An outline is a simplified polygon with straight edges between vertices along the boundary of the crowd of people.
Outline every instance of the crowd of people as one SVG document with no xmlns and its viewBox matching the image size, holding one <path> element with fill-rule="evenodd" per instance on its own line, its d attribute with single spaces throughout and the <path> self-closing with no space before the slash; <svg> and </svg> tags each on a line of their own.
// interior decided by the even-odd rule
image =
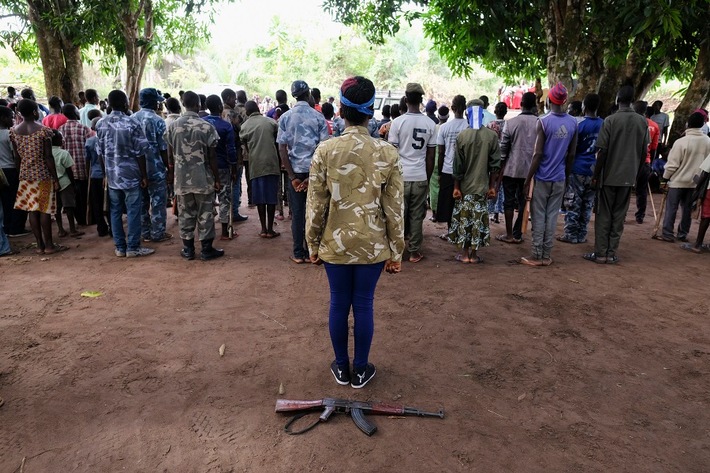
<svg viewBox="0 0 710 473">
<path fill-rule="evenodd" d="M 143 257 L 156 251 L 143 245 L 172 239 L 167 230 L 168 207 L 177 217 L 184 259 L 194 260 L 199 239 L 201 260 L 216 259 L 225 253 L 214 246 L 217 218 L 221 226 L 220 241 L 235 237 L 233 223 L 248 219 L 239 213 L 242 196 L 242 175 L 246 176 L 247 203 L 257 207 L 263 239 L 277 238 L 273 220 L 284 219 L 284 205 L 288 206 L 293 244 L 290 260 L 297 264 L 324 264 L 331 288 L 329 328 L 335 356 L 330 369 L 337 383 L 361 389 L 377 372 L 368 358 L 373 331 L 373 294 L 381 271 L 398 274 L 405 253 L 412 264 L 425 258 L 423 223 L 430 206 L 433 220 L 448 224 L 442 238 L 457 246 L 456 262 L 481 264 L 480 250 L 491 243 L 490 223 L 503 214 L 506 230 L 494 239 L 509 244 L 522 244 L 529 219 L 532 227 L 530 255 L 518 259 L 525 266 L 550 266 L 558 216 L 565 212 L 564 233 L 555 240 L 571 244 L 586 243 L 591 216 L 595 208 L 594 251 L 583 255 L 586 260 L 610 265 L 619 262 L 618 249 L 634 187 L 636 196 L 636 222 L 643 225 L 652 173 L 668 183 L 661 241 L 683 241 L 683 248 L 699 253 L 708 249 L 702 243 L 710 221 L 710 139 L 707 132 L 708 113 L 700 108 L 689 117 L 685 133 L 665 155 L 662 151 L 670 122 L 660 105 L 635 100 L 632 86 L 621 86 L 613 113 L 603 119 L 598 116 L 600 96 L 589 93 L 582 102 L 568 102 L 568 91 L 560 82 L 549 89 L 541 115 L 539 97 L 531 91 L 520 95 L 520 114 L 506 121 L 508 106 L 499 101 L 491 114 L 486 95 L 470 100 L 457 94 L 448 106 L 424 101 L 427 92 L 419 83 L 409 83 L 399 104 L 383 107 L 383 120 L 374 119 L 375 85 L 368 79 L 355 76 L 343 82 L 337 106 L 333 97 L 322 104 L 319 90 L 298 79 L 291 84 L 292 107 L 285 91 L 277 91 L 273 108 L 248 99 L 245 91 L 223 90 L 220 96 L 181 92 L 177 98 L 148 87 L 139 91 L 140 110 L 132 113 L 126 93 L 114 89 L 103 102 L 92 88 L 82 93 L 80 104 L 63 104 L 58 97 L 49 98 L 49 110 L 39 106 L 31 89 L 24 89 L 18 99 L 12 89 L 0 106 L 0 152 L 2 199 L 0 210 L 0 256 L 14 253 L 7 238 L 28 234 L 25 226 L 28 219 L 38 254 L 51 254 L 68 249 L 54 239 L 53 219 L 60 239 L 82 236 L 91 224 L 101 237 L 113 236 L 116 257 Z M 695 243 L 688 242 L 692 208 L 699 200 L 701 221 Z M 355 348 L 351 371 L 348 353 L 348 315 L 353 308 Z M 682 214 L 677 230 L 675 224 L 679 206 Z"/>
</svg>

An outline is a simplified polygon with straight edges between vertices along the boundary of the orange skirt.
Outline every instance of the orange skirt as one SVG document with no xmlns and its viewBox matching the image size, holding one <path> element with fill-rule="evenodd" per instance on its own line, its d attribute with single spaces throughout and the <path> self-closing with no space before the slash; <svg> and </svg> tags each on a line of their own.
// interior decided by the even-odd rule
<svg viewBox="0 0 710 473">
<path fill-rule="evenodd" d="M 54 214 L 56 211 L 56 196 L 52 180 L 30 181 L 21 180 L 19 184 L 15 205 L 15 209 L 22 210 L 29 212 L 37 211 L 48 214 Z"/>
</svg>

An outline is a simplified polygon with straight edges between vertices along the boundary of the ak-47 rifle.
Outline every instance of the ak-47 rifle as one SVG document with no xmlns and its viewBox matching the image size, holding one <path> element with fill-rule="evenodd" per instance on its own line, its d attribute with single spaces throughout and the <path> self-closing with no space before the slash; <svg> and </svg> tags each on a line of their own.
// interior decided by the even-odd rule
<svg viewBox="0 0 710 473">
<path fill-rule="evenodd" d="M 322 422 L 326 422 L 333 412 L 350 414 L 357 427 L 368 436 L 373 435 L 378 428 L 367 421 L 365 414 L 394 415 L 410 415 L 424 417 L 433 417 L 444 418 L 444 410 L 440 408 L 439 412 L 426 412 L 415 408 L 381 403 L 353 401 L 344 399 L 326 398 L 321 400 L 304 401 L 300 400 L 277 400 L 275 412 L 297 412 L 297 414 L 289 420 L 284 429 L 287 434 L 296 435 L 307 432 Z M 323 411 L 318 419 L 312 424 L 298 431 L 294 431 L 290 428 L 294 422 L 306 415 L 310 411 L 323 408 Z"/>
</svg>

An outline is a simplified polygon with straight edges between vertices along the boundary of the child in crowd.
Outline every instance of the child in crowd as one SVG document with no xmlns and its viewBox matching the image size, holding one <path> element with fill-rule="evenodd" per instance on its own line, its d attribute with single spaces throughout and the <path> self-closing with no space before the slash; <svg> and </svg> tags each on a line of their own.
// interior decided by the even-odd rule
<svg viewBox="0 0 710 473">
<path fill-rule="evenodd" d="M 75 213 L 76 201 L 74 176 L 71 168 L 75 164 L 68 150 L 62 149 L 63 141 L 62 135 L 58 130 L 53 130 L 52 145 L 52 153 L 54 158 L 56 170 L 59 182 L 59 189 L 57 192 L 57 210 L 55 216 L 58 228 L 58 237 L 65 237 L 69 235 L 73 237 L 79 237 L 85 233 L 76 230 Z M 69 229 L 69 234 L 64 228 L 62 220 L 62 208 L 66 212 Z"/>
</svg>

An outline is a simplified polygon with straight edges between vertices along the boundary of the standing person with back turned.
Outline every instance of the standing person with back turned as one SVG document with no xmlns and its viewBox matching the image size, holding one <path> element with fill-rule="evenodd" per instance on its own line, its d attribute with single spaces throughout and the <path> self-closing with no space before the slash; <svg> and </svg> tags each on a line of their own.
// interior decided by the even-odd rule
<svg viewBox="0 0 710 473">
<path fill-rule="evenodd" d="M 313 155 L 319 143 L 329 138 L 328 128 L 324 116 L 309 105 L 311 94 L 307 82 L 298 79 L 291 84 L 291 94 L 297 101 L 294 107 L 282 115 L 278 122 L 279 129 L 277 139 L 281 161 L 288 174 L 289 184 L 289 192 L 288 201 L 292 216 L 291 228 L 293 239 L 293 253 L 290 259 L 297 264 L 304 264 L 309 257 L 305 241 L 305 222 L 306 194 L 309 184 L 309 172 Z"/>
<path fill-rule="evenodd" d="M 183 96 L 184 114 L 169 126 L 166 133 L 169 162 L 174 166 L 175 180 L 175 190 L 178 208 L 178 220 L 183 247 L 181 254 L 185 259 L 193 260 L 195 256 L 195 227 L 202 245 L 201 256 L 202 261 L 215 259 L 224 255 L 224 250 L 212 247 L 215 236 L 214 202 L 215 194 L 221 189 L 216 153 L 219 136 L 213 125 L 199 117 L 200 99 L 196 93 L 187 90 Z"/>
<path fill-rule="evenodd" d="M 639 168 L 646 158 L 650 139 L 646 119 L 635 112 L 631 106 L 634 99 L 634 88 L 628 85 L 620 88 L 617 97 L 618 111 L 604 120 L 596 145 L 598 150 L 592 187 L 598 189 L 595 225 L 595 252 L 583 255 L 584 259 L 599 263 L 614 264 L 618 262 L 617 252 L 624 226 L 624 220 L 629 206 L 632 187 L 635 183 Z"/>
<path fill-rule="evenodd" d="M 347 126 L 343 136 L 329 140 L 318 147 L 312 161 L 309 180 L 307 212 L 307 238 L 311 261 L 315 263 L 324 262 L 331 293 L 329 327 L 335 358 L 331 365 L 331 371 L 338 384 L 362 388 L 375 376 L 376 368 L 368 359 L 374 329 L 373 316 L 374 291 L 383 268 L 390 273 L 399 273 L 404 246 L 403 223 L 403 181 L 397 151 L 387 143 L 370 137 L 366 126 L 374 111 L 375 87 L 371 81 L 362 77 L 346 79 L 341 88 L 341 114 Z M 348 319 L 351 306 L 355 322 L 353 371 L 351 376 L 348 351 Z"/>
<path fill-rule="evenodd" d="M 570 173 L 575 155 L 577 139 L 577 122 L 575 118 L 561 110 L 567 99 L 567 91 L 563 84 L 559 82 L 549 90 L 548 101 L 550 113 L 538 120 L 535 150 L 524 188 L 525 195 L 529 195 L 529 187 L 534 179 L 531 204 L 532 230 L 532 256 L 520 258 L 519 263 L 531 266 L 548 266 L 552 264 L 551 253 L 557 221 L 565 190 L 567 178 Z"/>
<path fill-rule="evenodd" d="M 403 170 L 405 211 L 404 215 L 405 223 L 405 234 L 410 234 L 408 245 L 409 261 L 413 263 L 419 262 L 424 256 L 421 250 L 423 239 L 423 221 L 426 215 L 426 199 L 428 192 L 428 182 L 433 172 L 436 143 L 435 123 L 420 111 L 424 90 L 419 83 L 409 83 L 406 88 L 405 97 L 407 112 L 392 122 L 387 140 L 398 148 Z"/>
</svg>

